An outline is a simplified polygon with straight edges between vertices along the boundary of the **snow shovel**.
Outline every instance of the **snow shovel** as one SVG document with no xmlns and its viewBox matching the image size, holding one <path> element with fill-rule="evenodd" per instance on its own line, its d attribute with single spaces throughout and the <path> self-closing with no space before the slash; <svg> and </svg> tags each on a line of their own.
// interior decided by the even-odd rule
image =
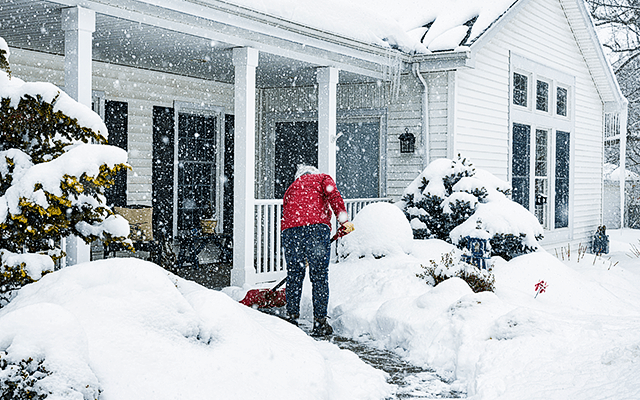
<svg viewBox="0 0 640 400">
<path fill-rule="evenodd" d="M 286 296 L 284 288 L 280 289 L 285 283 L 287 278 L 285 277 L 272 288 L 268 289 L 252 289 L 247 292 L 245 296 L 240 302 L 240 303 L 250 307 L 257 306 L 257 308 L 263 308 L 282 307 L 286 305 Z M 346 234 L 341 228 L 331 239 L 330 243 L 333 243 L 336 239 L 345 235 Z"/>
</svg>

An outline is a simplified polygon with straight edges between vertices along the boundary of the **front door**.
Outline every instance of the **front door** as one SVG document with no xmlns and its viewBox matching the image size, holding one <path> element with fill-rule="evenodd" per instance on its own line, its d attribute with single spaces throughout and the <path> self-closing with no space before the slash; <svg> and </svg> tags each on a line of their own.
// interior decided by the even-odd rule
<svg viewBox="0 0 640 400">
<path fill-rule="evenodd" d="M 289 186 L 294 180 L 298 164 L 312 165 L 317 167 L 318 163 L 318 126 L 316 121 L 298 121 L 296 122 L 280 122 L 276 123 L 275 133 L 276 138 L 275 149 L 275 171 L 274 194 L 276 199 L 281 199 Z"/>
</svg>

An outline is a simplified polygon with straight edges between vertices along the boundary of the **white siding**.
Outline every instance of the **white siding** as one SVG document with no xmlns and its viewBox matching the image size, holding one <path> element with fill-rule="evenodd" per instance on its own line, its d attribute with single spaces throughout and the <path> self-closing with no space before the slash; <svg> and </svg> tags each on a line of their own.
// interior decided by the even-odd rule
<svg viewBox="0 0 640 400">
<path fill-rule="evenodd" d="M 557 0 L 538 0 L 530 2 L 487 44 L 478 53 L 474 69 L 460 70 L 457 75 L 455 143 L 455 151 L 470 159 L 477 167 L 486 169 L 503 179 L 508 179 L 510 146 L 509 141 L 509 51 L 575 77 L 574 100 L 574 112 L 575 130 L 572 134 L 572 158 L 571 193 L 573 234 L 557 237 L 549 234 L 544 247 L 567 244 L 567 240 L 586 244 L 601 221 L 602 197 L 602 102 L 561 7 Z"/>
<path fill-rule="evenodd" d="M 128 172 L 128 203 L 151 205 L 152 173 L 151 163 L 152 159 L 152 118 L 153 106 L 173 107 L 173 101 L 190 102 L 224 107 L 226 113 L 233 114 L 233 85 L 191 78 L 175 75 L 108 64 L 93 62 L 93 90 L 104 92 L 106 100 L 124 101 L 128 103 L 128 142 L 129 163 L 133 169 Z M 11 49 L 10 63 L 13 75 L 26 81 L 46 81 L 64 87 L 64 57 L 16 49 Z"/>
<path fill-rule="evenodd" d="M 387 157 L 387 192 L 388 196 L 398 200 L 404 189 L 423 169 L 423 162 L 422 153 L 418 150 L 424 147 L 420 139 L 422 120 L 422 100 L 423 86 L 417 78 L 410 75 L 402 75 L 397 98 L 392 98 L 388 107 Z M 416 153 L 410 154 L 400 154 L 399 136 L 405 132 L 405 127 L 416 136 Z"/>
</svg>

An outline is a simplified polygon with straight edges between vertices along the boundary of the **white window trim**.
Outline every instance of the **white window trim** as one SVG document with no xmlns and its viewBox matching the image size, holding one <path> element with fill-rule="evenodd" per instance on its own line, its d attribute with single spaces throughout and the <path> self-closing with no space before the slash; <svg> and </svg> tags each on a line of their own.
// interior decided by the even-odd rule
<svg viewBox="0 0 640 400">
<path fill-rule="evenodd" d="M 179 141 L 178 123 L 179 113 L 186 113 L 217 117 L 216 152 L 216 192 L 215 203 L 218 220 L 216 232 L 222 232 L 223 228 L 223 199 L 224 183 L 221 177 L 224 176 L 224 108 L 222 107 L 204 104 L 198 104 L 186 102 L 174 101 L 174 153 L 173 184 L 174 188 L 173 197 L 173 237 L 177 237 L 178 233 L 178 176 L 179 156 L 178 139 Z"/>
<path fill-rule="evenodd" d="M 509 89 L 509 160 L 512 160 L 513 127 L 514 123 L 530 125 L 530 159 L 529 210 L 533 212 L 535 205 L 535 134 L 537 129 L 549 131 L 549 148 L 548 152 L 549 160 L 549 209 L 547 225 L 543 227 L 545 231 L 545 241 L 551 241 L 570 240 L 573 224 L 574 184 L 569 185 L 569 217 L 568 226 L 564 228 L 555 228 L 556 142 L 557 131 L 570 132 L 570 182 L 574 182 L 575 136 L 575 92 L 576 80 L 574 76 L 516 54 L 510 53 Z M 527 107 L 520 106 L 513 104 L 513 73 L 518 73 L 528 77 Z M 536 109 L 537 80 L 549 82 L 549 110 L 545 112 Z M 559 86 L 567 89 L 567 116 L 557 115 L 557 95 L 556 91 Z M 509 161 L 509 182 L 512 178 L 512 162 Z"/>
</svg>

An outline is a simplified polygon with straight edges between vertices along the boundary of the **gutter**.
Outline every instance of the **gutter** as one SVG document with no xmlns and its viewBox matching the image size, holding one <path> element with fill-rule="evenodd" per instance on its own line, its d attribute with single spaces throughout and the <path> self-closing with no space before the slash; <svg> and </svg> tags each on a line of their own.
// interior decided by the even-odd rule
<svg viewBox="0 0 640 400">
<path fill-rule="evenodd" d="M 423 155 L 423 169 L 427 167 L 429 163 L 430 155 L 429 121 L 429 101 L 428 96 L 429 94 L 428 85 L 419 69 L 420 69 L 420 63 L 413 63 L 412 68 L 413 74 L 419 79 L 423 86 L 422 111 L 422 124 L 421 135 L 423 143 L 424 154 Z"/>
</svg>

